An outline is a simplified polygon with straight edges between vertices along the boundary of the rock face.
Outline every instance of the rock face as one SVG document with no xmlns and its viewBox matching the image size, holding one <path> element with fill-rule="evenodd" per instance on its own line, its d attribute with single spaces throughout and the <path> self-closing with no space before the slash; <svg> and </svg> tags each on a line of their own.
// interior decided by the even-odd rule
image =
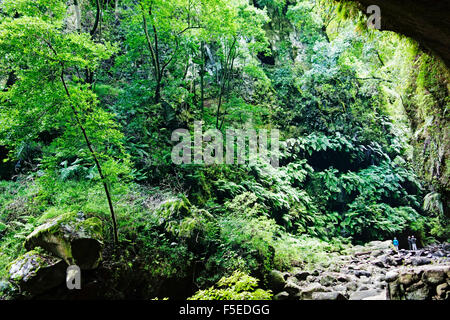
<svg viewBox="0 0 450 320">
<path fill-rule="evenodd" d="M 359 8 L 361 12 L 366 13 L 369 6 L 376 5 L 381 8 L 381 29 L 393 31 L 410 37 L 418 42 L 421 48 L 425 50 L 430 56 L 424 55 L 417 55 L 414 60 L 415 69 L 414 78 L 410 83 L 411 89 L 416 92 L 417 96 L 411 95 L 404 104 L 406 113 L 410 124 L 413 138 L 410 142 L 413 148 L 412 157 L 412 163 L 421 179 L 434 187 L 428 190 L 428 196 L 435 196 L 441 199 L 443 215 L 450 218 L 450 172 L 449 167 L 450 159 L 449 119 L 443 107 L 448 104 L 442 100 L 449 96 L 450 60 L 450 20 L 447 15 L 450 10 L 450 0 L 416 0 L 412 1 L 402 0 L 352 0 Z M 429 102 L 422 101 L 417 97 L 423 94 L 426 95 Z"/>
<path fill-rule="evenodd" d="M 285 287 L 286 283 L 282 272 L 276 270 L 272 270 L 269 275 L 268 282 L 270 287 L 274 292 L 278 292 L 282 290 Z"/>
<path fill-rule="evenodd" d="M 73 214 L 69 213 L 58 217 L 47 222 L 35 229 L 26 239 L 24 244 L 26 249 L 30 250 L 36 247 L 40 247 L 62 259 L 69 265 L 76 264 L 82 269 L 95 269 L 101 260 L 101 254 L 103 245 L 102 238 L 102 222 L 96 217 L 86 219 L 83 214 Z"/>
<path fill-rule="evenodd" d="M 353 0 L 361 4 L 361 9 L 365 14 L 367 6 L 374 5 L 378 5 L 381 10 L 381 26 L 382 30 L 389 30 L 406 35 L 416 40 L 424 47 L 429 49 L 441 57 L 447 66 L 450 66 L 450 25 L 448 17 L 448 13 L 450 9 L 450 0 L 435 1 L 431 0 L 417 0 L 413 1 L 397 0 Z"/>
<path fill-rule="evenodd" d="M 17 284 L 22 290 L 32 295 L 39 294 L 58 285 L 65 281 L 65 274 L 67 266 L 65 262 L 61 259 L 53 257 L 49 255 L 33 250 L 26 253 L 11 263 L 9 270 L 10 277 L 10 281 Z"/>
<path fill-rule="evenodd" d="M 74 214 L 68 213 L 48 221 L 35 229 L 25 240 L 24 247 L 29 251 L 11 263 L 9 267 L 9 281 L 15 291 L 19 287 L 26 297 L 31 298 L 47 294 L 49 290 L 67 290 L 63 285 L 66 279 L 67 266 L 76 265 L 81 269 L 87 270 L 97 268 L 102 258 L 102 222 L 96 217 L 86 218 L 83 213 Z"/>
<path fill-rule="evenodd" d="M 392 300 L 416 300 L 439 299 L 450 299 L 450 290 L 447 281 L 450 281 L 450 265 L 445 265 L 443 266 L 426 266 L 411 268 L 401 269 L 397 272 L 393 272 L 392 276 L 388 280 L 388 287 L 387 291 L 388 297 Z"/>
</svg>

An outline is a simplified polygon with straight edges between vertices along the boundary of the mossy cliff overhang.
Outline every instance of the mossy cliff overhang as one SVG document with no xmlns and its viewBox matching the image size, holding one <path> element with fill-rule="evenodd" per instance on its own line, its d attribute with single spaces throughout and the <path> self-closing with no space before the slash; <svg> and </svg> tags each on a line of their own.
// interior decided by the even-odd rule
<svg viewBox="0 0 450 320">
<path fill-rule="evenodd" d="M 337 0 L 337 1 L 358 3 L 361 11 L 367 15 L 367 7 L 371 5 L 376 5 L 380 7 L 381 11 L 381 30 L 389 30 L 409 37 L 415 40 L 424 48 L 429 50 L 437 56 L 441 58 L 448 68 L 450 65 L 450 21 L 449 17 L 450 9 L 450 0 L 360 0 L 356 1 L 352 0 Z"/>
</svg>

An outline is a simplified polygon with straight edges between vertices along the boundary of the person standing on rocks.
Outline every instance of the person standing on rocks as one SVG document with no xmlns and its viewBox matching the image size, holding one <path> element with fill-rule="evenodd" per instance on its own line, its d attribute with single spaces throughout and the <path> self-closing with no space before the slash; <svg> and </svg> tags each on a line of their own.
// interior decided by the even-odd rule
<svg viewBox="0 0 450 320">
<path fill-rule="evenodd" d="M 412 250 L 418 250 L 417 247 L 416 243 L 416 239 L 413 235 L 411 238 L 411 242 Z"/>
<path fill-rule="evenodd" d="M 395 236 L 393 240 L 393 244 L 394 246 L 396 251 L 400 250 L 399 249 L 399 243 L 396 237 Z"/>
<path fill-rule="evenodd" d="M 409 250 L 412 250 L 412 245 L 411 236 L 408 236 L 408 244 Z"/>
</svg>

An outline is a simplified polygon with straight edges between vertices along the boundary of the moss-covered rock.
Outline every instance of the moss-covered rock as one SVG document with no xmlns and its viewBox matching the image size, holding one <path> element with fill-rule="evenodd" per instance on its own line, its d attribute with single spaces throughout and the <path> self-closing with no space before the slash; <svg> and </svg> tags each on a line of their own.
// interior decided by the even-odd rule
<svg viewBox="0 0 450 320">
<path fill-rule="evenodd" d="M 65 281 L 65 273 L 67 266 L 63 260 L 35 250 L 33 250 L 26 253 L 11 263 L 9 269 L 10 281 L 18 285 L 22 291 L 32 295 L 39 294 L 57 286 Z"/>
<path fill-rule="evenodd" d="M 283 273 L 277 270 L 272 270 L 269 275 L 268 278 L 268 282 L 270 289 L 271 289 L 275 292 L 279 292 L 285 287 L 286 283 Z"/>
<path fill-rule="evenodd" d="M 53 219 L 36 228 L 25 240 L 25 249 L 30 250 L 36 247 L 41 247 L 55 255 L 65 260 L 68 265 L 77 265 L 82 269 L 96 269 L 101 260 L 103 244 L 102 239 L 102 222 L 97 218 L 93 217 L 86 219 L 82 213 L 75 214 L 73 213 L 68 213 Z"/>
</svg>

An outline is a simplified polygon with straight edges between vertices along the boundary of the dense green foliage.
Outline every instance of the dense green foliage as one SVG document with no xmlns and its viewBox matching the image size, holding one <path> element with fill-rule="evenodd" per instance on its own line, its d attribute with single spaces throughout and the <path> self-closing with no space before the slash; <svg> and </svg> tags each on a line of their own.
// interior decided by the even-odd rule
<svg viewBox="0 0 450 320">
<path fill-rule="evenodd" d="M 233 273 L 230 277 L 220 279 L 217 284 L 217 288 L 212 287 L 208 289 L 197 292 L 194 296 L 189 299 L 193 300 L 270 300 L 272 295 L 269 291 L 265 291 L 261 289 L 256 289 L 258 281 L 257 279 L 244 274 L 238 271 Z"/>
<path fill-rule="evenodd" d="M 449 226 L 445 196 L 448 191 L 448 170 L 443 163 L 427 178 L 417 161 L 421 146 L 410 133 L 423 125 L 433 133 L 423 135 L 444 138 L 448 94 L 443 67 L 409 40 L 361 27 L 361 18 L 353 20 L 346 10 L 329 1 L 313 0 L 282 1 L 210 0 L 153 0 L 110 2 L 79 1 L 79 8 L 58 0 L 5 0 L 0 3 L 0 176 L 0 223 L 0 278 L 7 278 L 8 264 L 25 251 L 21 242 L 38 224 L 64 213 L 81 211 L 105 221 L 106 264 L 118 277 L 127 274 L 131 285 L 141 282 L 151 284 L 136 296 L 165 297 L 164 283 L 174 280 L 187 285 L 181 294 L 194 299 L 271 299 L 271 293 L 263 290 L 267 275 L 272 269 L 287 270 L 296 265 L 308 268 L 327 263 L 348 244 L 415 234 L 422 243 L 449 239 Z M 202 120 L 204 128 L 281 129 L 280 165 L 277 169 L 261 161 L 251 165 L 222 165 L 172 164 L 171 132 L 178 128 L 192 129 L 194 120 Z M 427 148 L 426 163 L 445 158 L 445 143 Z M 422 115 L 416 124 L 408 122 L 419 108 Z M 117 220 L 118 242 L 114 244 L 114 221 Z M 436 127 L 431 125 L 432 119 L 440 119 Z M 256 289 L 258 278 L 263 289 Z"/>
</svg>

